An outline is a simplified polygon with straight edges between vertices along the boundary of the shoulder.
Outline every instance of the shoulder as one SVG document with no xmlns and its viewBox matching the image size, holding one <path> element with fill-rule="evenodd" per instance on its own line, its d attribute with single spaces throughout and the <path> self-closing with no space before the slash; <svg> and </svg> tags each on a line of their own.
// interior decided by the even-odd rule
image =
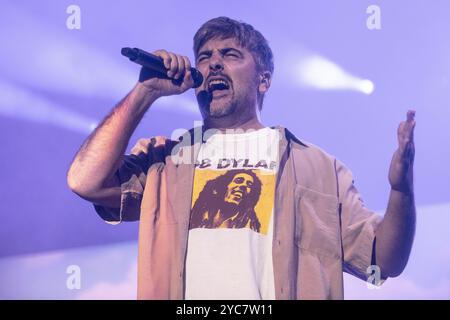
<svg viewBox="0 0 450 320">
<path fill-rule="evenodd" d="M 320 147 L 308 141 L 292 136 L 287 133 L 286 136 L 290 150 L 290 157 L 292 162 L 293 174 L 295 175 L 296 183 L 308 189 L 314 190 L 323 194 L 335 195 L 338 194 L 337 189 L 339 182 L 339 176 L 345 171 L 347 176 L 347 170 L 343 164 L 333 155 L 328 153 Z"/>
<path fill-rule="evenodd" d="M 310 142 L 303 139 L 298 138 L 291 132 L 287 129 L 285 129 L 285 135 L 291 149 L 290 151 L 294 158 L 294 160 L 310 162 L 316 166 L 326 166 L 330 165 L 334 166 L 336 160 L 335 156 L 330 154 L 320 147 Z"/>
<path fill-rule="evenodd" d="M 347 186 L 352 185 L 354 181 L 353 175 L 351 171 L 344 163 L 334 156 L 325 151 L 320 147 L 308 141 L 301 140 L 294 136 L 296 139 L 290 139 L 289 143 L 291 147 L 290 154 L 292 158 L 296 178 L 298 183 L 327 194 L 339 194 L 338 189 Z"/>
</svg>

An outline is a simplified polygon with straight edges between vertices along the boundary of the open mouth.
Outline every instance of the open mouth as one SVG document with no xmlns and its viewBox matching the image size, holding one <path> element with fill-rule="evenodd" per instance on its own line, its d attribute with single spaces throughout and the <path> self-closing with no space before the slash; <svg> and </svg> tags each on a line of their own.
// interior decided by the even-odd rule
<svg viewBox="0 0 450 320">
<path fill-rule="evenodd" d="M 239 190 L 235 190 L 237 191 L 232 191 L 233 196 L 239 199 L 241 199 L 243 196 L 243 192 Z"/>
<path fill-rule="evenodd" d="M 227 93 L 230 88 L 230 84 L 229 81 L 225 78 L 218 78 L 214 77 L 209 79 L 207 84 L 207 88 L 208 92 L 212 94 L 214 96 L 220 96 Z"/>
</svg>

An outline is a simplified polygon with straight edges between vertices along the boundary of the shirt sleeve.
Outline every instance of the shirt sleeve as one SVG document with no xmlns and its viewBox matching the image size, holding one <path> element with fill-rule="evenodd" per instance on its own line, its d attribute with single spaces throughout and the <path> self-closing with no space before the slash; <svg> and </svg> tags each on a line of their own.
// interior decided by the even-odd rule
<svg viewBox="0 0 450 320">
<path fill-rule="evenodd" d="M 339 200 L 342 237 L 342 245 L 344 264 L 344 271 L 366 281 L 371 272 L 367 270 L 370 266 L 376 264 L 374 257 L 375 232 L 382 219 L 382 217 L 365 207 L 362 199 L 354 184 L 353 174 L 343 164 L 336 160 L 336 168 L 338 183 Z"/>
<path fill-rule="evenodd" d="M 154 138 L 150 139 L 140 139 L 132 149 L 130 154 L 125 156 L 123 161 L 116 174 L 120 183 L 121 195 L 120 208 L 110 208 L 95 204 L 94 207 L 98 215 L 106 222 L 112 224 L 117 224 L 123 221 L 137 221 L 140 217 L 140 209 L 149 167 L 156 162 L 164 161 L 165 145 L 164 146 L 165 139 L 161 144 L 156 142 Z"/>
</svg>

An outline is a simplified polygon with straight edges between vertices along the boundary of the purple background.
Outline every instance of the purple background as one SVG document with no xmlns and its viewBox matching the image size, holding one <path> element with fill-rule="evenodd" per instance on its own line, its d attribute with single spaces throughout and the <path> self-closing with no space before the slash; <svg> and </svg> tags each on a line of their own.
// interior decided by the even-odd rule
<svg viewBox="0 0 450 320">
<path fill-rule="evenodd" d="M 84 261 L 83 252 L 106 252 L 116 247 L 128 264 L 133 262 L 138 223 L 123 224 L 112 228 L 97 217 L 91 205 L 68 191 L 65 174 L 75 153 L 96 123 L 134 86 L 139 68 L 120 55 L 121 46 L 139 47 L 150 52 L 161 48 L 189 56 L 192 62 L 192 36 L 204 21 L 222 15 L 246 21 L 265 34 L 276 57 L 273 84 L 265 100 L 262 119 L 265 124 L 286 126 L 298 136 L 335 155 L 352 169 L 367 206 L 383 214 L 390 188 L 386 176 L 392 154 L 396 147 L 397 124 L 404 119 L 408 109 L 416 109 L 416 139 L 415 183 L 418 214 L 417 236 L 408 268 L 400 278 L 388 281 L 387 289 L 358 291 L 353 279 L 348 280 L 350 293 L 346 295 L 354 298 L 450 298 L 450 197 L 446 182 L 450 179 L 450 169 L 446 164 L 450 156 L 448 125 L 450 116 L 450 1 L 3 1 L 0 6 L 0 143 L 1 143 L 0 281 L 14 281 L 14 290 L 1 289 L 0 298 L 75 298 L 80 297 L 49 286 L 32 286 L 20 269 L 23 259 L 44 259 L 47 262 L 41 270 L 60 270 L 65 278 L 65 269 L 45 258 L 57 251 L 61 266 L 75 252 L 75 260 Z M 131 147 L 140 136 L 165 135 L 170 137 L 175 128 L 190 128 L 201 119 L 192 90 L 180 96 L 163 99 L 150 109 L 131 140 Z M 376 88 L 371 95 L 342 84 L 331 76 L 334 73 L 325 67 L 333 64 L 341 74 L 357 82 L 368 78 Z M 381 30 L 368 30 L 366 7 L 374 3 L 381 8 Z M 71 30 L 66 27 L 68 5 L 75 4 L 81 8 L 81 30 Z M 314 84 L 298 80 L 313 72 L 318 78 L 332 81 L 334 88 L 314 88 Z M 308 71 L 299 67 L 317 56 L 323 68 Z M 97 259 L 100 271 L 108 259 Z M 96 287 L 93 266 L 90 287 Z M 389 281 L 397 285 L 389 292 Z"/>
</svg>

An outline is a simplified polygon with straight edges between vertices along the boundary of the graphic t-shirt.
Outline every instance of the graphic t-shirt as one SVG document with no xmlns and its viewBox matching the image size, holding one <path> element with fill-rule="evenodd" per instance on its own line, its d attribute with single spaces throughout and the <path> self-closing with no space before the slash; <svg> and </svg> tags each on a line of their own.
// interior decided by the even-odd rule
<svg viewBox="0 0 450 320">
<path fill-rule="evenodd" d="M 238 133 L 216 133 L 209 137 L 200 149 L 195 168 L 186 265 L 186 299 L 275 299 L 272 253 L 273 225 L 273 212 L 275 192 L 276 173 L 278 169 L 278 156 L 279 132 L 269 127 L 250 132 Z"/>
</svg>

